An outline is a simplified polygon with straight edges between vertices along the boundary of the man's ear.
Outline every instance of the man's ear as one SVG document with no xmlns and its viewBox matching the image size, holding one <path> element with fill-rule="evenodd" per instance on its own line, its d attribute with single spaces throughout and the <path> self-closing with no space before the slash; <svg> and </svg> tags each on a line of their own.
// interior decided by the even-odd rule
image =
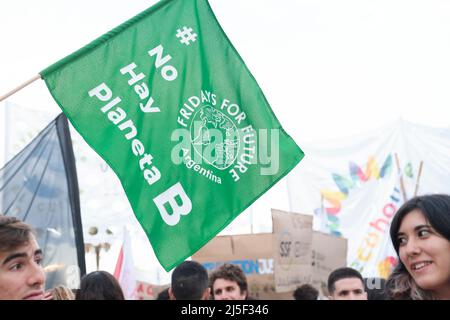
<svg viewBox="0 0 450 320">
<path fill-rule="evenodd" d="M 211 289 L 212 288 L 207 287 L 209 288 L 205 289 L 204 294 L 203 292 L 202 300 L 208 300 L 210 299 Z"/>
<path fill-rule="evenodd" d="M 171 286 L 168 290 L 169 298 L 171 300 L 176 300 L 176 298 L 173 293 L 172 290 Z"/>
</svg>

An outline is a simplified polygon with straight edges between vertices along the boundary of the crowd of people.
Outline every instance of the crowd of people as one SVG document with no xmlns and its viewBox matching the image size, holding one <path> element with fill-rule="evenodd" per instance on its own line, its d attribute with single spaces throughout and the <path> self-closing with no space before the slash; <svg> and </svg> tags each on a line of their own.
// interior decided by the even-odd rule
<svg viewBox="0 0 450 320">
<path fill-rule="evenodd" d="M 450 300 L 450 195 L 435 194 L 416 197 L 406 202 L 397 212 L 391 221 L 390 232 L 391 240 L 399 258 L 398 264 L 388 279 L 364 279 L 358 271 L 347 267 L 338 268 L 330 273 L 327 285 L 328 297 L 321 297 L 318 290 L 310 284 L 305 284 L 297 288 L 292 295 L 294 300 L 315 300 L 319 299 L 342 300 Z M 125 300 L 124 295 L 118 281 L 106 271 L 97 271 L 87 274 L 81 280 L 80 289 L 72 290 L 62 286 L 45 291 L 45 273 L 42 265 L 43 253 L 30 226 L 14 217 L 0 216 L 0 300 Z M 195 261 L 184 261 L 175 268 L 172 274 L 170 287 L 158 295 L 157 299 L 184 300 L 250 300 L 248 284 L 245 274 L 239 266 L 225 263 L 209 274 L 202 264 Z M 373 286 L 374 281 L 379 285 Z"/>
</svg>

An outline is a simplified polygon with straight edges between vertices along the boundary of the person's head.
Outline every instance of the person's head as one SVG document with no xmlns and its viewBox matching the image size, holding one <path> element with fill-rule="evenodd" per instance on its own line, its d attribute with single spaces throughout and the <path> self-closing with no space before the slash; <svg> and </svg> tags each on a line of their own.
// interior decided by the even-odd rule
<svg viewBox="0 0 450 320">
<path fill-rule="evenodd" d="M 317 300 L 319 295 L 319 291 L 311 285 L 309 284 L 304 284 L 300 286 L 293 292 L 293 296 L 295 300 Z"/>
<path fill-rule="evenodd" d="M 13 300 L 26 299 L 41 300 L 44 296 L 45 274 L 42 265 L 43 255 L 40 249 L 30 226 L 13 217 L 7 217 L 0 214 L 0 300 Z"/>
<path fill-rule="evenodd" d="M 378 278 L 373 277 L 369 278 L 364 278 L 365 288 L 366 293 L 367 291 L 367 296 L 368 300 L 386 300 L 387 298 L 385 291 L 385 288 L 386 280 L 382 278 Z"/>
<path fill-rule="evenodd" d="M 208 286 L 208 276 L 207 271 L 200 263 L 193 261 L 184 261 L 174 269 L 171 278 L 171 286 L 169 289 L 169 295 L 171 300 L 206 300 L 209 298 L 210 290 Z"/>
<path fill-rule="evenodd" d="M 75 296 L 72 290 L 64 286 L 61 285 L 56 287 L 51 290 L 52 294 L 53 300 L 75 300 Z"/>
<path fill-rule="evenodd" d="M 170 300 L 169 292 L 169 288 L 167 288 L 165 289 L 158 293 L 158 294 L 155 300 Z"/>
<path fill-rule="evenodd" d="M 435 194 L 416 197 L 404 203 L 397 212 L 391 223 L 390 232 L 391 240 L 400 260 L 389 280 L 390 293 L 393 298 L 404 296 L 413 299 L 422 299 L 439 298 L 450 299 L 450 195 Z"/>
<path fill-rule="evenodd" d="M 212 293 L 213 300 L 245 300 L 248 295 L 248 285 L 246 277 L 243 271 L 239 266 L 227 263 L 222 265 L 212 272 L 210 276 L 210 285 Z"/>
<path fill-rule="evenodd" d="M 367 294 L 364 288 L 365 288 L 363 279 L 360 273 L 356 270 L 346 267 L 342 267 L 344 268 L 339 268 L 330 273 L 328 280 L 328 289 L 330 296 L 328 297 L 332 300 L 367 300 Z"/>
<path fill-rule="evenodd" d="M 80 287 L 76 294 L 76 300 L 125 300 L 123 292 L 117 280 L 109 273 L 105 271 L 94 271 L 84 276 L 81 280 Z"/>
</svg>

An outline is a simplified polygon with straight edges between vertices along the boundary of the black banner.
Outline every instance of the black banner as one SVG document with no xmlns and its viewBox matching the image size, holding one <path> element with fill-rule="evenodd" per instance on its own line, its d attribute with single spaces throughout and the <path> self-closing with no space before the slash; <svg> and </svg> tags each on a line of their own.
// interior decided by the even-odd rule
<svg viewBox="0 0 450 320">
<path fill-rule="evenodd" d="M 31 225 L 37 233 L 37 240 L 44 253 L 44 268 L 47 276 L 46 288 L 51 288 L 61 284 L 73 288 L 78 287 L 80 279 L 86 272 L 84 254 L 84 245 L 80 212 L 79 193 L 75 162 L 67 119 L 64 115 L 60 114 L 21 151 L 0 170 L 0 214 L 16 217 Z"/>
</svg>

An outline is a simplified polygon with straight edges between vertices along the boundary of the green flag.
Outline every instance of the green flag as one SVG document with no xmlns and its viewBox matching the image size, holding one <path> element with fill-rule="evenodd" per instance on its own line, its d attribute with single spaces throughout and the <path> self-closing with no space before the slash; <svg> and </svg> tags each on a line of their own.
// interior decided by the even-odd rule
<svg viewBox="0 0 450 320">
<path fill-rule="evenodd" d="M 171 0 L 160 2 L 69 56 L 40 72 L 52 95 L 73 125 L 91 147 L 105 160 L 118 176 L 135 214 L 146 233 L 160 263 L 166 270 L 170 270 L 202 247 L 259 197 L 292 169 L 303 158 L 303 152 L 281 127 L 255 80 L 221 28 L 206 0 Z"/>
</svg>

